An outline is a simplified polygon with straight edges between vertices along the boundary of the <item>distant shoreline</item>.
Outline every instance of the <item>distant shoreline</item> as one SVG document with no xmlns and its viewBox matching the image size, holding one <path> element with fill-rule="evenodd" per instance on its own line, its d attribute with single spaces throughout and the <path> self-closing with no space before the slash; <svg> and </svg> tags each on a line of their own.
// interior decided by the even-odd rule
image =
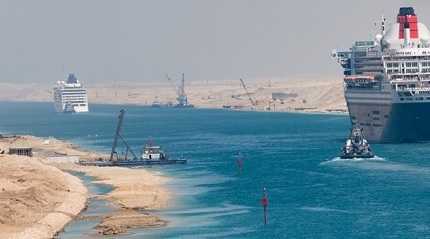
<svg viewBox="0 0 430 239">
<path fill-rule="evenodd" d="M 233 112 L 247 112 L 270 113 L 289 113 L 306 114 L 315 115 L 313 114 L 322 115 L 349 115 L 348 111 L 343 112 L 334 110 L 332 111 L 323 110 L 319 111 L 317 110 L 313 111 L 299 110 L 287 110 L 277 111 L 261 110 L 257 109 L 257 110 L 243 108 L 239 109 L 228 109 L 217 107 L 202 107 L 196 106 L 193 108 L 186 108 L 189 109 L 216 110 L 230 111 Z M 124 107 L 130 106 L 150 108 L 157 108 L 150 105 L 130 103 L 93 103 L 89 102 L 90 113 L 91 111 L 91 105 L 114 106 L 126 106 Z M 46 103 L 46 104 L 50 103 L 54 103 L 50 101 L 34 101 L 4 100 L 0 100 L 1 103 Z M 180 108 L 168 107 L 159 107 L 165 109 L 178 109 Z M 80 114 L 85 114 L 84 112 Z"/>
<path fill-rule="evenodd" d="M 238 81 L 218 81 L 211 84 L 204 84 L 200 82 L 190 82 L 186 84 L 185 91 L 189 103 L 198 108 L 207 109 L 220 109 L 227 108 L 237 110 L 248 110 L 253 108 L 260 112 L 266 111 L 285 112 L 319 112 L 326 113 L 342 111 L 347 111 L 344 95 L 344 85 L 341 79 L 336 80 L 315 78 L 311 79 L 281 80 L 273 81 L 269 84 L 267 80 L 251 81 L 246 81 L 247 94 Z M 120 85 L 107 83 L 89 86 L 82 82 L 87 91 L 89 106 L 97 104 L 150 106 L 154 103 L 163 105 L 176 104 L 177 100 L 175 85 L 169 85 L 166 80 L 166 84 L 139 84 L 125 83 Z M 0 84 L 0 101 L 23 102 L 53 102 L 53 89 L 48 86 L 38 86 L 10 84 Z"/>
</svg>

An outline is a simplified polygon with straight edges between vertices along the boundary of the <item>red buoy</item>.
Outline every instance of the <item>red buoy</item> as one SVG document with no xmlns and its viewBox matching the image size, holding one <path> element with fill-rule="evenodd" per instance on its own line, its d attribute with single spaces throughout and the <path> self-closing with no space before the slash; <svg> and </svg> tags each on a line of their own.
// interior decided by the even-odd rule
<svg viewBox="0 0 430 239">
<path fill-rule="evenodd" d="M 263 188 L 263 198 L 261 199 L 261 203 L 263 207 L 264 219 L 264 224 L 266 225 L 268 222 L 267 208 L 269 203 L 268 197 L 267 193 L 266 188 Z"/>
</svg>

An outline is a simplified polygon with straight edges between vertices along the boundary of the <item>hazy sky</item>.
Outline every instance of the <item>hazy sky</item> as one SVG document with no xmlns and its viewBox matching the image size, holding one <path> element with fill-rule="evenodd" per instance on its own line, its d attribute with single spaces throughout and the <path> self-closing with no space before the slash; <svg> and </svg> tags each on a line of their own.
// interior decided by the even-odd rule
<svg viewBox="0 0 430 239">
<path fill-rule="evenodd" d="M 178 75 L 184 71 L 189 81 L 236 79 L 242 77 L 250 79 L 292 78 L 312 76 L 333 77 L 339 76 L 341 69 L 328 57 L 332 49 L 338 47 L 349 47 L 354 40 L 373 38 L 376 32 L 375 22 L 379 22 L 382 13 L 392 22 L 400 6 L 413 5 L 421 21 L 430 25 L 430 1 L 382 0 L 303 0 L 297 1 L 275 0 L 78 0 L 0 0 L 0 82 L 34 82 L 48 84 L 64 78 L 65 74 L 73 71 L 85 83 L 133 81 L 145 82 L 154 81 L 165 81 L 165 74 Z"/>
</svg>

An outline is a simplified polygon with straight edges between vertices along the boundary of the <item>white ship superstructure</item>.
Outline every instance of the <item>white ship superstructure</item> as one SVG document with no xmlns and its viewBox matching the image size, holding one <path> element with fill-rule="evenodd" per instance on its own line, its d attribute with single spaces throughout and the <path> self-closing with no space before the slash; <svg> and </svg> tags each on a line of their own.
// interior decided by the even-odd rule
<svg viewBox="0 0 430 239">
<path fill-rule="evenodd" d="M 410 7 L 401 7 L 397 18 L 397 22 L 392 24 L 389 28 L 385 29 L 385 18 L 382 23 L 381 33 L 377 35 L 375 40 L 369 41 L 357 41 L 349 51 L 333 52 L 333 55 L 344 68 L 344 84 L 345 96 L 351 120 L 352 126 L 362 128 L 366 138 L 372 141 L 383 142 L 430 140 L 430 32 L 424 24 L 418 22 L 414 9 Z"/>
<path fill-rule="evenodd" d="M 88 101 L 87 92 L 79 80 L 78 81 L 74 74 L 69 74 L 66 81 L 58 81 L 54 89 L 54 100 L 55 108 L 57 112 L 88 112 L 89 110 L 88 105 Z"/>
</svg>

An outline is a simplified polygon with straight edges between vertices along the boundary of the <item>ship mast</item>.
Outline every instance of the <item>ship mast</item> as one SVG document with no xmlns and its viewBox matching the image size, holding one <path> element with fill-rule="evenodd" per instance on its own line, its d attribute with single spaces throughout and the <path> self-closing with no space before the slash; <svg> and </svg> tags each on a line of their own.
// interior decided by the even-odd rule
<svg viewBox="0 0 430 239">
<path fill-rule="evenodd" d="M 382 36 L 384 36 L 386 32 L 386 23 L 385 25 L 386 21 L 386 19 L 382 14 L 381 28 L 381 32 Z"/>
</svg>

